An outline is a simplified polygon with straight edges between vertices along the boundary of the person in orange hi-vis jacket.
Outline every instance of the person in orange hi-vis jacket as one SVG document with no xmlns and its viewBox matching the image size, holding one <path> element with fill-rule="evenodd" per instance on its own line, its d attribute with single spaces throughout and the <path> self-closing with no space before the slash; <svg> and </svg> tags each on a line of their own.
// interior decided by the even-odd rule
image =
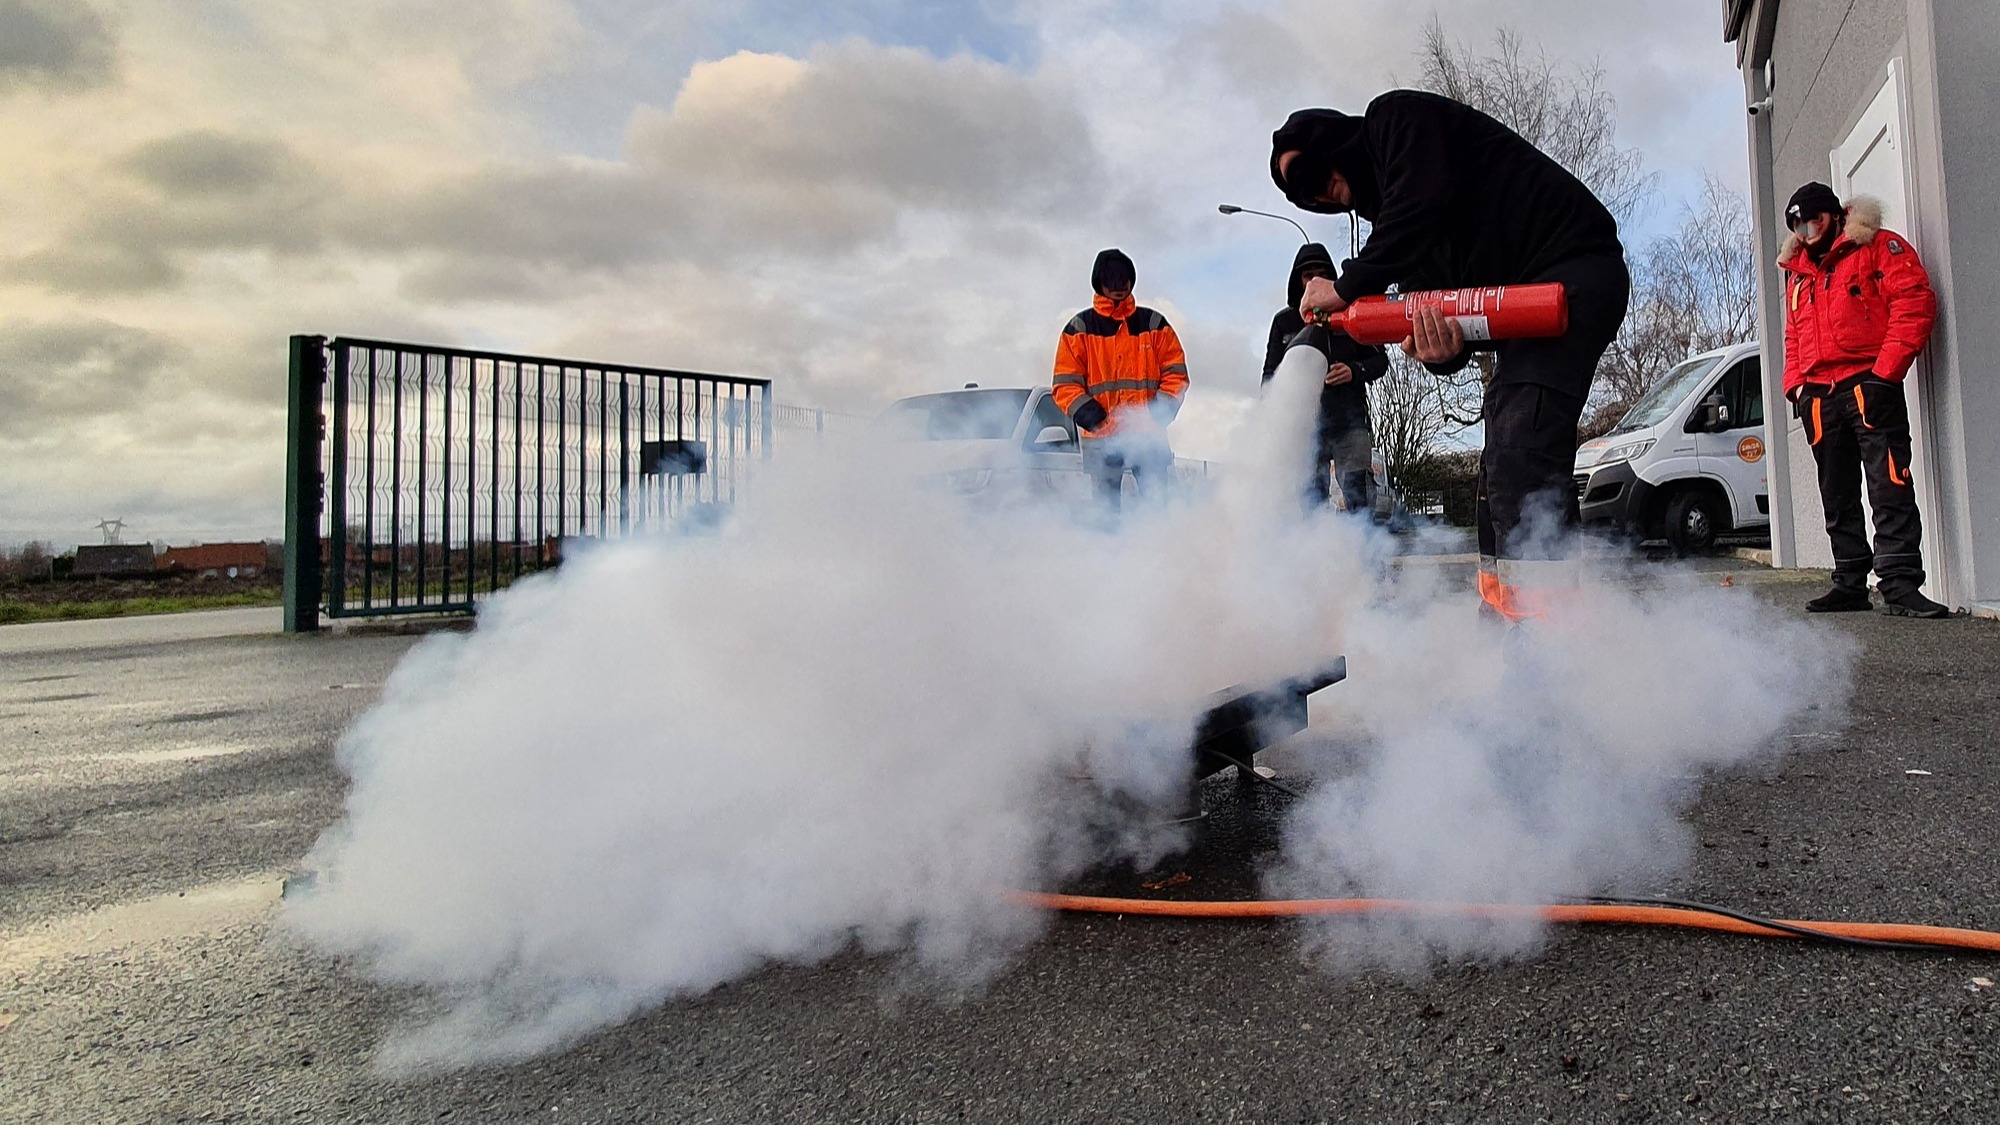
<svg viewBox="0 0 2000 1125">
<path fill-rule="evenodd" d="M 1058 407 L 1077 423 L 1085 463 L 1101 499 L 1115 511 L 1119 506 L 1125 472 L 1129 469 L 1142 493 L 1150 496 L 1162 490 L 1171 477 L 1173 456 L 1165 430 L 1179 412 L 1190 380 L 1184 353 L 1175 331 L 1158 311 L 1135 304 L 1132 294 L 1137 274 L 1130 258 L 1116 248 L 1100 251 L 1092 268 L 1093 306 L 1075 315 L 1063 329 L 1055 354 L 1052 395 Z"/>
</svg>

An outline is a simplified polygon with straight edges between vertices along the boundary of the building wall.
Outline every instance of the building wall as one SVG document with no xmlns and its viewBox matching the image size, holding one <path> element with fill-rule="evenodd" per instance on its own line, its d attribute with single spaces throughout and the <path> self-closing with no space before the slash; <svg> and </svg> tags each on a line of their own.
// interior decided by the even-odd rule
<svg viewBox="0 0 2000 1125">
<path fill-rule="evenodd" d="M 2000 613 L 2000 444 L 1993 421 L 2000 418 L 2000 319 L 1983 306 L 2000 287 L 2000 128 L 2000 71 L 2000 2 L 1981 0 L 1756 0 L 1739 38 L 1747 102 L 1763 96 L 1766 55 L 1775 75 L 1771 111 L 1749 123 L 1753 200 L 1762 258 L 1761 321 L 1769 370 L 1766 392 L 1775 395 L 1782 358 L 1782 309 L 1772 253 L 1782 234 L 1783 202 L 1801 182 L 1830 179 L 1828 151 L 1848 134 L 1886 79 L 1889 60 L 1900 59 L 1906 76 L 1909 236 L 1923 255 L 1940 293 L 1940 320 L 1916 377 L 1923 378 L 1931 427 L 1930 463 L 1939 494 L 1925 511 L 1925 553 L 1939 595 L 1954 604 Z M 1809 447 L 1795 419 L 1772 431 L 1774 542 L 1781 565 L 1829 565 Z"/>
<path fill-rule="evenodd" d="M 1901 53 L 1905 29 L 1904 0 L 1783 0 L 1778 4 L 1771 45 L 1772 74 L 1771 155 L 1773 201 L 1758 218 L 1775 225 L 1778 240 L 1783 239 L 1782 209 L 1792 192 L 1805 182 L 1830 180 L 1829 152 L 1846 135 L 1884 83 L 1889 60 Z M 1774 453 L 1773 475 L 1784 471 L 1789 476 L 1795 550 L 1790 565 L 1831 567 L 1832 558 L 1821 515 L 1813 457 L 1800 423 L 1786 409 L 1767 413 L 1767 418 L 1789 422 L 1787 438 Z M 1767 327 L 1768 353 L 1774 370 L 1782 370 L 1782 322 Z M 1768 256 L 1761 264 L 1767 284 L 1782 292 L 1774 262 Z"/>
<path fill-rule="evenodd" d="M 1940 406 L 1935 415 L 1938 444 L 1954 456 L 1953 473 L 1939 478 L 1945 489 L 1943 511 L 1928 523 L 1926 539 L 1954 551 L 1958 600 L 1989 611 L 2000 609 L 2000 433 L 2000 319 L 1989 308 L 2000 288 L 2000 111 L 2000 2 L 1993 0 L 1909 0 L 1916 193 L 1924 242 L 1919 247 L 1931 263 L 1941 297 L 1941 321 L 1932 341 L 1931 372 Z"/>
</svg>

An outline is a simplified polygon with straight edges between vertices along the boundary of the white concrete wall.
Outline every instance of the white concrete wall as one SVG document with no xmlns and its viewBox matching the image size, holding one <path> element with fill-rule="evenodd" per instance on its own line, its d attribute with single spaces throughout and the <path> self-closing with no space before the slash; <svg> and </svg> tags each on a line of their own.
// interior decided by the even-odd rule
<svg viewBox="0 0 2000 1125">
<path fill-rule="evenodd" d="M 1804 181 L 1829 179 L 1828 152 L 1850 131 L 1886 79 L 1891 58 L 1901 60 L 1908 79 L 1911 237 L 1929 265 L 1941 297 L 1941 317 L 1924 366 L 1939 503 L 1924 512 L 1926 565 L 1947 578 L 1936 594 L 1956 605 L 2000 605 L 2000 346 L 2000 311 L 1986 312 L 1982 298 L 2000 291 L 2000 102 L 2000 0 L 1758 0 L 1741 33 L 1746 102 L 1764 96 L 1764 60 L 1769 57 L 1774 78 L 1771 110 L 1749 124 L 1753 210 L 1762 262 L 1760 324 L 1766 344 L 1767 391 L 1775 401 L 1782 367 L 1782 292 L 1771 257 L 1784 234 L 1781 211 L 1791 192 Z M 1780 565 L 1827 566 L 1831 562 L 1809 450 L 1799 424 L 1780 411 L 1772 415 L 1774 545 Z"/>
<path fill-rule="evenodd" d="M 1995 0 L 1907 0 L 1912 84 L 1912 146 L 1919 231 L 1913 235 L 1932 269 L 1942 311 L 1931 344 L 1931 374 L 1942 503 L 1938 513 L 1926 513 L 1926 554 L 1944 554 L 1952 578 L 1949 601 L 1988 608 L 2000 607 L 2000 425 L 2000 314 L 1992 305 L 2000 296 L 2000 123 L 2000 3 Z"/>
<path fill-rule="evenodd" d="M 1782 209 L 1793 191 L 1805 182 L 1830 179 L 1828 152 L 1843 138 L 1883 84 L 1889 59 L 1898 53 L 1904 29 L 1903 0 L 1797 0 L 1779 0 L 1769 51 L 1774 73 L 1770 119 L 1773 199 L 1755 218 L 1772 229 L 1771 247 L 1783 240 Z M 1801 424 L 1784 409 L 1768 414 L 1774 424 L 1782 419 L 1789 429 L 1770 470 L 1787 478 L 1794 549 L 1786 565 L 1830 568 L 1833 560 L 1822 517 L 1813 458 Z M 1766 305 L 1770 321 L 1763 326 L 1774 376 L 1782 374 L 1782 305 Z M 1760 264 L 1773 291 L 1783 291 L 1772 255 Z"/>
</svg>

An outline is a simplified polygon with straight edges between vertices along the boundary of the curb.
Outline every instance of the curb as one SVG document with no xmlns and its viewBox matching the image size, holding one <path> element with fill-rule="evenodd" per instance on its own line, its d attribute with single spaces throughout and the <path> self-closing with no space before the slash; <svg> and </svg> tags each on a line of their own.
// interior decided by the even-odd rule
<svg viewBox="0 0 2000 1125">
<path fill-rule="evenodd" d="M 421 635 L 442 631 L 471 632 L 476 626 L 476 618 L 471 615 L 439 615 L 350 621 L 329 622 L 318 631 L 325 635 L 355 637 Z"/>
</svg>

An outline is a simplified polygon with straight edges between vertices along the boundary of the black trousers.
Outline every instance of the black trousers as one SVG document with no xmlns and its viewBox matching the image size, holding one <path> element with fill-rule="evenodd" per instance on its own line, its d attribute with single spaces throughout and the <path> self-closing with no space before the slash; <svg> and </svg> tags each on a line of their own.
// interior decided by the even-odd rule
<svg viewBox="0 0 2000 1125">
<path fill-rule="evenodd" d="M 1921 556 L 1921 522 L 1910 471 L 1911 434 L 1903 385 L 1865 375 L 1833 385 L 1808 384 L 1795 406 L 1815 456 L 1819 486 L 1834 559 L 1834 584 L 1863 591 L 1872 568 L 1886 598 L 1919 588 L 1926 581 Z M 1868 536 L 1862 499 L 1863 478 L 1875 522 L 1872 549 Z"/>
<path fill-rule="evenodd" d="M 1564 282 L 1569 306 L 1569 331 L 1557 338 L 1504 341 L 1497 346 L 1494 376 L 1484 395 L 1485 440 L 1479 470 L 1476 521 L 1482 558 L 1490 560 L 1563 559 L 1574 551 L 1573 527 L 1578 523 L 1578 505 L 1572 481 L 1577 428 L 1598 363 L 1621 327 L 1629 300 L 1630 278 L 1622 255 L 1596 255 L 1563 262 L 1531 280 Z M 1511 586 L 1510 577 L 1488 564 L 1482 574 L 1483 592 L 1496 581 Z"/>
<path fill-rule="evenodd" d="M 1347 513 L 1364 517 L 1371 516 L 1375 502 L 1375 486 L 1372 472 L 1373 432 L 1367 418 L 1355 419 L 1346 416 L 1330 417 L 1322 412 L 1316 424 L 1314 465 L 1304 492 L 1303 502 L 1308 511 L 1328 505 L 1337 486 Z"/>
<path fill-rule="evenodd" d="M 1496 560 L 1546 560 L 1567 558 L 1574 551 L 1572 530 L 1579 522 L 1578 501 L 1573 484 L 1577 429 L 1586 399 L 1532 383 L 1501 383 L 1497 380 L 1486 389 L 1484 404 L 1485 441 L 1480 464 L 1475 518 L 1481 557 Z"/>
<path fill-rule="evenodd" d="M 1108 439 L 1085 438 L 1080 444 L 1086 470 L 1093 480 L 1098 500 L 1114 512 L 1121 510 L 1123 479 L 1129 470 L 1142 497 L 1153 498 L 1171 487 L 1174 455 L 1164 434 L 1139 436 L 1120 436 Z"/>
</svg>

